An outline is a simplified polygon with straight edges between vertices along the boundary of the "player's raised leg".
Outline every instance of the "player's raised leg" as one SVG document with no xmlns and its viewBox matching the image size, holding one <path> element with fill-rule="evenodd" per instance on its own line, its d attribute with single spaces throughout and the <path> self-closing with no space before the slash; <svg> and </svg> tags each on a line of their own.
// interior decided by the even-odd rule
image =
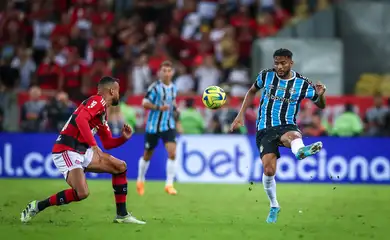
<svg viewBox="0 0 390 240">
<path fill-rule="evenodd" d="M 172 195 L 176 195 L 177 194 L 177 190 L 175 189 L 173 184 L 176 173 L 176 143 L 171 141 L 165 143 L 165 147 L 167 151 L 168 155 L 168 157 L 166 165 L 166 181 L 165 190 L 168 194 Z"/>
<path fill-rule="evenodd" d="M 95 154 L 94 155 L 90 164 L 86 168 L 86 172 L 104 173 L 108 173 L 112 174 L 112 184 L 114 192 L 116 205 L 116 217 L 114 220 L 115 223 L 128 223 L 145 224 L 145 222 L 137 219 L 130 213 L 127 210 L 126 204 L 127 198 L 127 175 L 126 177 L 127 170 L 127 166 L 125 162 L 114 157 L 106 153 L 101 152 L 99 155 Z"/>
<path fill-rule="evenodd" d="M 80 201 L 87 198 L 89 194 L 88 187 L 83 169 L 82 162 L 76 159 L 83 159 L 82 155 L 75 152 L 67 151 L 60 154 L 53 154 L 53 159 L 55 164 L 61 173 L 62 172 L 67 182 L 71 188 L 59 192 L 41 201 L 33 201 L 28 204 L 21 214 L 21 221 L 25 223 L 28 222 L 40 212 L 51 206 L 57 206 L 67 204 L 74 202 Z"/>
<path fill-rule="evenodd" d="M 262 156 L 263 170 L 263 175 L 262 180 L 264 188 L 270 202 L 270 211 L 268 216 L 266 220 L 267 223 L 276 223 L 280 209 L 280 207 L 277 199 L 276 188 L 276 184 L 275 177 L 276 169 L 277 155 L 273 153 L 268 153 Z"/>
<path fill-rule="evenodd" d="M 281 140 L 282 144 L 286 147 L 291 148 L 292 153 L 296 156 L 296 158 L 300 160 L 313 155 L 319 152 L 322 148 L 322 142 L 316 142 L 312 144 L 305 146 L 302 139 L 302 135 L 297 131 L 289 131 L 282 135 Z"/>
</svg>

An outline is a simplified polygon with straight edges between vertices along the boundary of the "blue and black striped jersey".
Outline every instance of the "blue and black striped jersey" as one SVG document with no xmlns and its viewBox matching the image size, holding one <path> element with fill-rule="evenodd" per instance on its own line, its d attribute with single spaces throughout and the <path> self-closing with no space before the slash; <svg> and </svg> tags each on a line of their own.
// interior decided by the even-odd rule
<svg viewBox="0 0 390 240">
<path fill-rule="evenodd" d="M 163 132 L 167 131 L 171 129 L 175 129 L 176 125 L 174 116 L 175 102 L 177 94 L 177 90 L 176 86 L 172 83 L 168 85 L 163 84 L 161 81 L 157 81 L 149 86 L 148 90 L 146 94 L 145 99 L 155 105 L 159 106 L 168 105 L 170 106 L 169 110 L 165 111 L 153 110 L 150 111 L 148 117 L 145 131 L 148 133 L 154 133 Z"/>
<path fill-rule="evenodd" d="M 257 122 L 257 130 L 281 125 L 292 124 L 296 125 L 296 116 L 299 110 L 300 104 L 301 101 L 306 98 L 310 99 L 315 102 L 320 98 L 311 82 L 307 78 L 292 70 L 293 76 L 291 79 L 283 79 L 279 78 L 273 69 L 268 69 L 260 72 L 257 77 L 256 81 L 254 84 L 257 89 L 262 89 L 262 93 Z"/>
</svg>

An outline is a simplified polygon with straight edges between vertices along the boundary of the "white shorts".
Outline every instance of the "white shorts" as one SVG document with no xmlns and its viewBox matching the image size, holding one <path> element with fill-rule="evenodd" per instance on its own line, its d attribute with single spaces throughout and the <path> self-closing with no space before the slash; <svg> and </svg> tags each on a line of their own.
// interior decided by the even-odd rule
<svg viewBox="0 0 390 240">
<path fill-rule="evenodd" d="M 54 163 L 57 168 L 63 175 L 66 180 L 69 172 L 70 171 L 77 168 L 85 168 L 91 163 L 93 156 L 93 152 L 90 148 L 84 153 L 86 154 L 82 154 L 72 151 L 65 151 L 61 153 L 58 153 L 52 154 L 52 158 Z"/>
</svg>

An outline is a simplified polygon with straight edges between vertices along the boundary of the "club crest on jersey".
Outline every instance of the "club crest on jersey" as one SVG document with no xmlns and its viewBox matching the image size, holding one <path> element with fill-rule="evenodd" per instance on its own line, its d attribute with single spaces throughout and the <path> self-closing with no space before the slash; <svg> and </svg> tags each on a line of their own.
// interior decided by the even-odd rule
<svg viewBox="0 0 390 240">
<path fill-rule="evenodd" d="M 297 91 L 293 88 L 291 88 L 288 90 L 291 95 L 295 94 Z"/>
</svg>

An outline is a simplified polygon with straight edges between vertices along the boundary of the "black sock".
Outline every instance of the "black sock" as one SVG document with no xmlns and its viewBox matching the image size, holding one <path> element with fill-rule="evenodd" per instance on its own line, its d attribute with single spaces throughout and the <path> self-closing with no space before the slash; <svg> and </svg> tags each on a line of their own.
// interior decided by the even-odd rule
<svg viewBox="0 0 390 240">
<path fill-rule="evenodd" d="M 40 201 L 39 201 L 37 205 L 38 205 L 38 210 L 41 211 L 42 211 L 48 207 L 51 206 L 49 199 L 48 197 L 47 199 Z"/>
</svg>

